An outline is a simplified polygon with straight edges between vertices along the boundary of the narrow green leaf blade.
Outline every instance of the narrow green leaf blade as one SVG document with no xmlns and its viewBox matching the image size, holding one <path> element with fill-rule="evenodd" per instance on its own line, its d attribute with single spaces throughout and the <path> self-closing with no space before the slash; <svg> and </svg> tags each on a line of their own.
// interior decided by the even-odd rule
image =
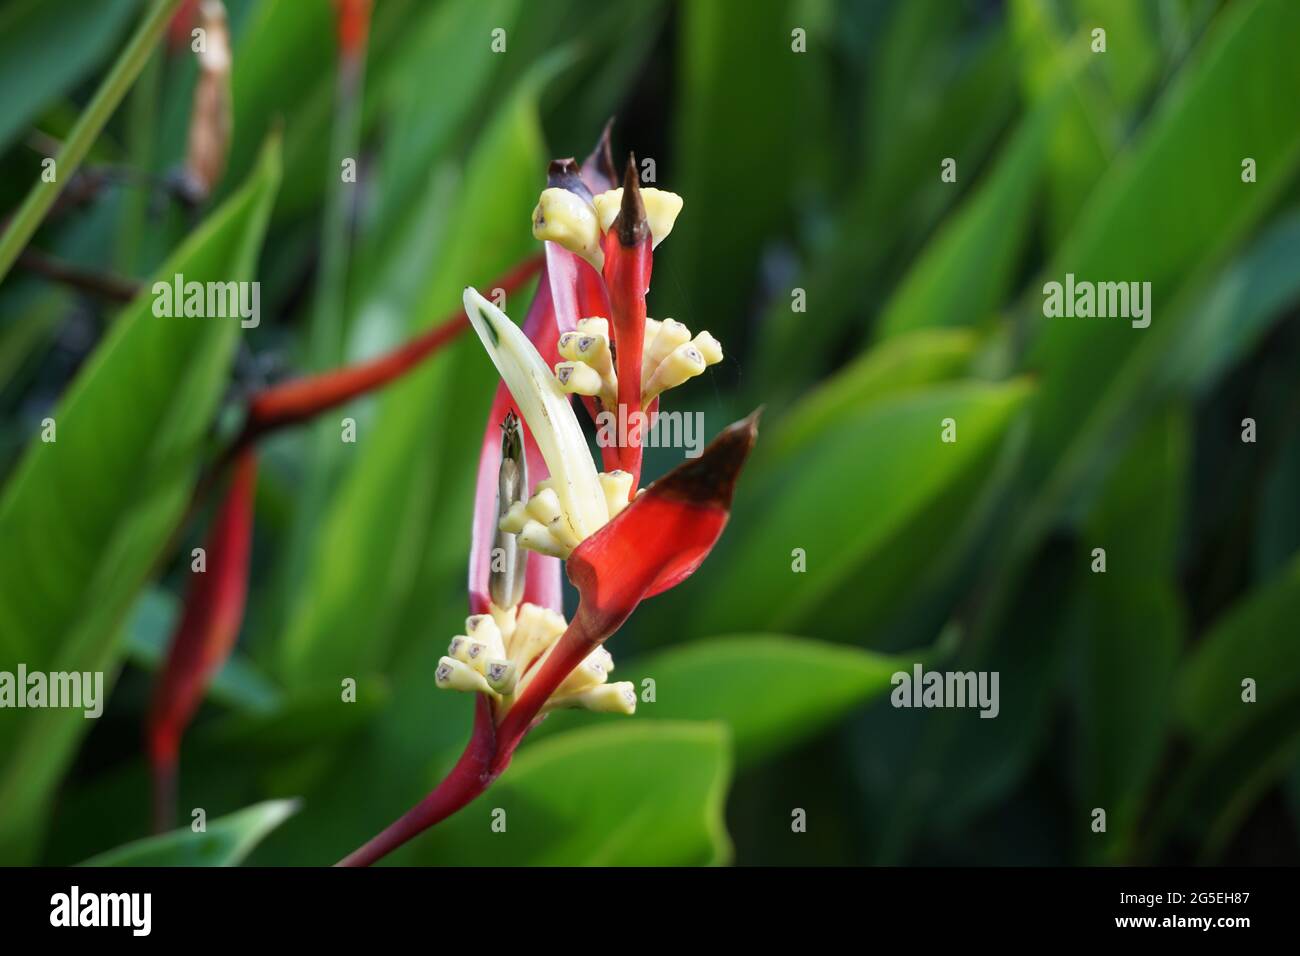
<svg viewBox="0 0 1300 956">
<path fill-rule="evenodd" d="M 263 838 L 296 812 L 299 805 L 296 800 L 272 800 L 251 806 L 207 823 L 205 832 L 195 832 L 189 827 L 130 843 L 91 858 L 79 865 L 89 867 L 123 867 L 238 866 Z"/>
<path fill-rule="evenodd" d="M 185 510 L 213 416 L 227 384 L 228 370 L 240 332 L 239 319 L 153 316 L 153 295 L 144 293 L 124 311 L 53 412 L 56 441 L 34 440 L 0 498 L 0 670 L 14 671 L 21 662 L 30 670 L 104 672 L 106 690 L 127 648 L 122 626 L 130 607 Z M 0 773 L 0 859 L 24 858 L 34 848 L 51 792 L 88 725 L 79 710 L 45 708 L 13 711 L 0 724 L 0 751 L 7 755 Z M 157 273 L 169 283 L 176 274 L 196 282 L 250 280 L 280 175 L 278 146 L 273 140 L 248 184 L 212 215 Z"/>
</svg>

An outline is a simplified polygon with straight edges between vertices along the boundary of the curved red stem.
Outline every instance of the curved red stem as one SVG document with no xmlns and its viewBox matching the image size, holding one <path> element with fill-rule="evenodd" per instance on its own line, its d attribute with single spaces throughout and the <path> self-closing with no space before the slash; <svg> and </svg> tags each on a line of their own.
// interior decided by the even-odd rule
<svg viewBox="0 0 1300 956">
<path fill-rule="evenodd" d="M 250 404 L 247 424 L 236 445 L 245 445 L 272 430 L 302 421 L 390 382 L 458 335 L 469 325 L 464 311 L 460 310 L 418 337 L 390 352 L 371 360 L 337 370 L 291 380 L 268 388 L 255 395 Z M 513 292 L 526 283 L 541 267 L 544 258 L 539 254 L 525 260 L 488 286 Z"/>
<path fill-rule="evenodd" d="M 498 774 L 492 772 L 496 747 L 496 735 L 490 705 L 485 697 L 480 696 L 477 702 L 474 725 L 470 740 L 458 761 L 441 783 L 413 808 L 365 844 L 335 864 L 339 867 L 362 867 L 370 865 L 471 802 L 488 787 Z"/>
</svg>

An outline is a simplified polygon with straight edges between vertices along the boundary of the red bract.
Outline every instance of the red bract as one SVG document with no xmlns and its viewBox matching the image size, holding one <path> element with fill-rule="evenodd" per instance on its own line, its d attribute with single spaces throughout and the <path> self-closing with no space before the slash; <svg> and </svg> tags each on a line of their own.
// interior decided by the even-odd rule
<svg viewBox="0 0 1300 956">
<path fill-rule="evenodd" d="M 592 649 L 616 631 L 642 600 L 675 586 L 695 571 L 713 548 L 727 522 L 735 484 L 757 436 L 758 412 L 720 432 L 698 459 L 684 463 L 645 490 L 615 518 L 576 548 L 566 563 L 567 574 L 581 595 L 578 611 L 551 656 L 510 711 L 497 733 L 502 749 L 516 745 L 550 694 Z"/>
<path fill-rule="evenodd" d="M 632 475 L 632 494 L 639 485 L 642 460 L 640 419 L 642 382 L 641 368 L 647 313 L 646 298 L 652 271 L 652 239 L 640 193 L 634 157 L 630 156 L 625 175 L 621 209 L 604 238 L 604 278 L 608 293 L 611 311 L 610 320 L 618 380 L 618 410 L 611 410 L 626 416 L 629 425 L 627 440 L 619 449 L 619 467 Z"/>
<path fill-rule="evenodd" d="M 205 571 L 193 572 L 182 615 L 173 637 L 153 699 L 147 727 L 148 748 L 155 775 L 155 824 L 159 830 L 168 828 L 173 810 L 175 773 L 182 734 L 198 706 L 208 681 L 226 660 L 238 636 L 246 598 L 251 545 L 257 457 L 249 449 L 238 455 L 228 489 L 205 543 Z"/>
</svg>

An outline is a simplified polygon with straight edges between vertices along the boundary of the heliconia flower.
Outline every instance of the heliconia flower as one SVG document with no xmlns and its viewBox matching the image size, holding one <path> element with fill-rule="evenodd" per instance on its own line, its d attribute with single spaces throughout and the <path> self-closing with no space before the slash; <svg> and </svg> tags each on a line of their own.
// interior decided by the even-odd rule
<svg viewBox="0 0 1300 956">
<path fill-rule="evenodd" d="M 680 583 L 704 561 L 725 526 L 737 477 L 753 445 L 757 429 L 757 413 L 725 429 L 697 459 L 686 462 L 655 483 L 571 555 L 566 568 L 582 597 L 576 615 L 568 624 L 555 611 L 523 604 L 510 616 L 471 616 L 466 622 L 466 634 L 453 639 L 436 670 L 434 680 L 442 688 L 475 692 L 478 700 L 470 741 L 457 764 L 428 796 L 381 833 L 337 864 L 366 867 L 471 802 L 505 771 L 517 746 L 540 716 L 563 706 L 629 714 L 635 712 L 635 690 L 629 682 L 611 683 L 600 679 L 614 668 L 601 646 L 643 600 Z M 521 680 L 520 663 L 531 658 L 537 661 Z"/>
<path fill-rule="evenodd" d="M 205 565 L 203 571 L 193 571 L 181 616 L 172 639 L 155 690 L 147 724 L 147 743 L 155 780 L 155 825 L 159 831 L 169 828 L 173 812 L 175 776 L 182 734 L 199 705 L 208 682 L 228 657 L 240 630 L 247 591 L 257 466 L 255 453 L 247 448 L 236 458 L 230 483 L 204 544 Z"/>
<path fill-rule="evenodd" d="M 674 587 L 693 573 L 707 557 L 726 525 L 737 479 L 757 436 L 758 412 L 722 431 L 697 459 L 687 461 L 648 487 L 597 532 L 574 549 L 566 562 L 567 574 L 581 595 L 578 609 L 565 632 L 538 667 L 530 683 L 519 691 L 499 729 L 500 749 L 515 746 L 537 716 L 550 708 L 555 694 L 562 694 L 567 675 L 595 654 L 643 600 Z"/>
<path fill-rule="evenodd" d="M 339 865 L 368 865 L 472 801 L 506 769 L 520 740 L 549 711 L 570 707 L 634 714 L 637 696 L 631 682 L 611 682 L 614 660 L 603 645 L 643 600 L 681 583 L 703 562 L 726 526 L 736 480 L 757 435 L 757 413 L 727 428 L 700 455 L 638 492 L 641 452 L 638 434 L 601 449 L 604 470 L 597 470 L 570 398 L 577 394 L 589 412 L 653 410 L 663 392 L 722 360 L 721 345 L 706 331 L 693 336 L 682 322 L 649 320 L 645 312 L 653 245 L 668 235 L 683 203 L 673 194 L 640 189 L 631 159 L 620 191 L 613 189 L 607 130 L 601 145 L 580 171 L 572 159 L 554 162 L 533 217 L 534 234 L 545 242 L 546 263 L 540 288 L 522 328 L 473 288 L 464 291 L 465 313 L 501 377 L 480 459 L 470 570 L 470 613 L 463 633 L 453 636 L 432 677 L 439 688 L 475 694 L 477 703 L 470 743 L 450 773 L 425 799 Z M 558 605 L 528 600 L 528 587 L 520 587 L 521 562 L 557 567 L 561 557 L 581 600 L 571 621 Z"/>
</svg>

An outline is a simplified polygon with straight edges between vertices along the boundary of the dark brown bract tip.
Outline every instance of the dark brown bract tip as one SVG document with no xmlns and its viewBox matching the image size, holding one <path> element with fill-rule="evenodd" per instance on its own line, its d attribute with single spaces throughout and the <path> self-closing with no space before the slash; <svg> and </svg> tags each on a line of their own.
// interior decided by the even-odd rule
<svg viewBox="0 0 1300 956">
<path fill-rule="evenodd" d="M 617 181 L 617 170 L 612 159 L 611 134 L 614 117 L 610 117 L 607 121 L 596 145 L 582 164 L 583 177 L 589 189 L 594 193 L 603 192 L 613 188 Z"/>
<path fill-rule="evenodd" d="M 701 506 L 711 506 L 729 510 L 734 493 L 736 482 L 757 438 L 758 424 L 762 411 L 762 406 L 745 418 L 729 425 L 704 449 L 699 458 L 688 460 L 651 485 L 645 494 L 684 501 Z"/>
<path fill-rule="evenodd" d="M 574 158 L 553 159 L 548 165 L 547 188 L 561 188 L 579 195 L 589 203 L 593 201 L 592 193 L 580 175 L 580 169 Z"/>
<path fill-rule="evenodd" d="M 642 198 L 640 193 L 639 182 L 634 154 L 629 153 L 629 157 L 625 172 L 622 198 L 620 210 L 612 225 L 621 245 L 630 248 L 650 239 L 650 231 Z"/>
</svg>

